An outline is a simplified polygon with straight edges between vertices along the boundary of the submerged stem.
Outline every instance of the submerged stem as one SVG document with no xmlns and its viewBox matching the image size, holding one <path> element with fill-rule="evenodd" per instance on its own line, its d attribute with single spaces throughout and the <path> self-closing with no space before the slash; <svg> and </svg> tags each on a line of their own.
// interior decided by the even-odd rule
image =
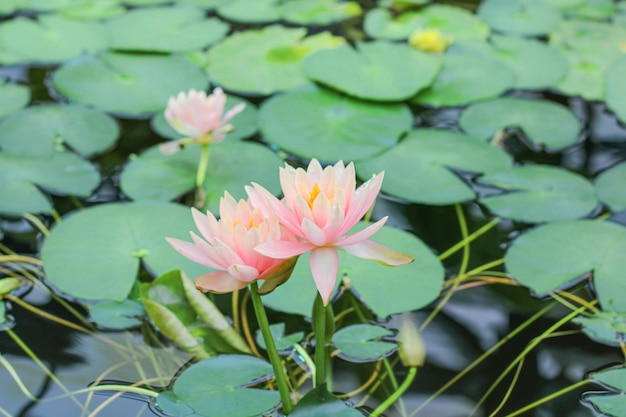
<svg viewBox="0 0 626 417">
<path fill-rule="evenodd" d="M 201 154 L 196 175 L 196 194 L 195 203 L 196 207 L 200 207 L 204 206 L 204 191 L 203 186 L 206 176 L 209 159 L 210 144 L 201 144 Z"/>
<path fill-rule="evenodd" d="M 413 381 L 417 373 L 417 367 L 410 367 L 409 372 L 406 378 L 403 382 L 394 393 L 393 393 L 371 413 L 369 417 L 378 417 L 398 399 L 409 387 Z"/>
<path fill-rule="evenodd" d="M 269 322 L 262 301 L 258 292 L 258 284 L 254 280 L 250 285 L 250 296 L 252 300 L 259 327 L 266 345 L 266 349 L 268 356 L 273 368 L 282 403 L 282 410 L 285 415 L 289 414 L 292 410 L 292 406 L 289 388 L 287 382 L 283 369 L 282 362 L 280 358 L 272 335 L 269 326 Z"/>
<path fill-rule="evenodd" d="M 322 385 L 326 382 L 326 320 L 326 308 L 321 297 L 318 292 L 315 300 L 313 317 L 314 323 L 315 345 L 315 360 L 316 370 L 314 382 L 315 387 Z"/>
</svg>

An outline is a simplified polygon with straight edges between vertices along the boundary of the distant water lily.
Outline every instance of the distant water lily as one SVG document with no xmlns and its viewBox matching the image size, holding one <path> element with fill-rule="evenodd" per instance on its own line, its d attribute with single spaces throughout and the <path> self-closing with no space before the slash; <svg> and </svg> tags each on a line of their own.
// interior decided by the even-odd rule
<svg viewBox="0 0 626 417">
<path fill-rule="evenodd" d="M 306 170 L 300 168 L 296 169 L 287 164 L 280 171 L 280 179 L 284 196 L 282 202 L 258 184 L 253 184 L 254 188 L 248 186 L 248 193 L 255 204 L 260 205 L 267 204 L 268 208 L 289 231 L 299 239 L 297 241 L 278 239 L 264 242 L 255 249 L 263 255 L 280 259 L 288 259 L 310 251 L 310 266 L 315 284 L 326 306 L 336 283 L 339 260 L 337 248 L 358 257 L 375 260 L 387 265 L 402 265 L 414 260 L 411 256 L 397 252 L 368 239 L 386 223 L 387 216 L 363 230 L 350 235 L 346 234 L 365 214 L 372 205 L 380 190 L 384 175 L 380 173 L 356 189 L 355 169 L 352 163 L 345 167 L 342 161 L 323 169 L 317 160 L 313 159 Z"/>
<path fill-rule="evenodd" d="M 451 43 L 451 38 L 445 36 L 439 31 L 435 29 L 417 29 L 409 36 L 408 42 L 411 47 L 425 51 L 439 53 L 445 51 Z"/>
<path fill-rule="evenodd" d="M 253 281 L 264 280 L 262 292 L 268 292 L 286 280 L 290 275 L 296 259 L 277 259 L 262 255 L 253 249 L 258 245 L 276 240 L 288 242 L 296 239 L 286 230 L 280 226 L 276 218 L 271 214 L 243 199 L 237 202 L 227 191 L 220 201 L 220 220 L 216 219 L 211 212 L 204 214 L 193 208 L 192 213 L 196 225 L 202 237 L 190 232 L 193 243 L 171 238 L 166 239 L 179 253 L 193 261 L 216 270 L 196 278 L 195 283 L 197 288 L 203 291 L 230 292 L 245 288 Z"/>
</svg>

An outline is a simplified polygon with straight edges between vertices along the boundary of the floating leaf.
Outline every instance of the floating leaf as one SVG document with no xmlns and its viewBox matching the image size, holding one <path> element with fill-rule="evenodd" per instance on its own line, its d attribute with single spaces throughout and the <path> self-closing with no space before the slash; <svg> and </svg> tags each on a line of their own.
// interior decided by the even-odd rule
<svg viewBox="0 0 626 417">
<path fill-rule="evenodd" d="M 130 203 L 113 203 L 96 206 L 73 213 L 53 228 L 43 244 L 41 252 L 47 279 L 59 290 L 73 297 L 92 300 L 122 300 L 126 298 L 134 284 L 141 262 L 151 273 L 160 274 L 181 267 L 191 276 L 197 276 L 204 272 L 204 268 L 183 258 L 166 243 L 165 237 L 185 238 L 189 230 L 194 230 L 189 207 L 167 203 L 134 202 Z"/>
<path fill-rule="evenodd" d="M 111 47 L 120 50 L 137 50 L 155 52 L 184 52 L 198 50 L 206 48 L 226 35 L 230 26 L 216 18 L 205 18 L 205 12 L 199 9 L 174 7 L 156 7 L 158 8 L 135 9 L 108 21 L 105 26 L 109 34 Z"/>
<path fill-rule="evenodd" d="M 565 12 L 566 16 L 572 18 L 587 19 L 602 20 L 609 19 L 617 12 L 617 6 L 613 0 L 586 0 L 574 7 L 568 8 Z"/>
<path fill-rule="evenodd" d="M 117 329 L 119 330 L 139 326 L 142 321 L 142 317 L 146 314 L 143 305 L 139 302 L 127 299 L 122 301 L 101 301 L 89 307 L 89 317 L 99 326 L 111 329 Z"/>
<path fill-rule="evenodd" d="M 482 173 L 500 170 L 511 166 L 511 158 L 502 150 L 472 137 L 446 130 L 426 129 L 418 129 L 410 132 L 398 145 L 384 153 L 370 159 L 357 162 L 356 166 L 358 175 L 362 178 L 368 178 L 374 173 L 385 171 L 385 180 L 382 186 L 384 192 L 413 202 L 437 205 L 451 204 L 470 200 L 475 197 L 474 191 L 457 175 L 452 170 Z"/>
<path fill-rule="evenodd" d="M 536 228 L 517 237 L 508 250 L 505 256 L 505 265 L 511 276 L 523 285 L 528 287 L 538 296 L 569 286 L 588 273 L 593 272 L 594 288 L 604 311 L 626 312 L 626 299 L 620 296 L 626 289 L 626 284 L 623 278 L 623 272 L 626 268 L 626 257 L 620 255 L 626 252 L 626 229 L 614 223 L 591 220 L 580 220 L 551 223 Z"/>
<path fill-rule="evenodd" d="M 257 132 L 258 128 L 258 112 L 256 107 L 248 101 L 228 94 L 224 108 L 226 112 L 231 108 L 240 103 L 244 103 L 245 107 L 243 111 L 235 115 L 229 122 L 235 129 L 229 133 L 226 138 L 227 141 L 240 140 L 251 136 Z M 175 131 L 167 122 L 163 112 L 158 112 L 151 121 L 151 127 L 160 135 L 169 139 L 181 139 L 181 134 Z"/>
<path fill-rule="evenodd" d="M 626 74 L 626 55 L 620 59 L 615 61 L 607 68 L 606 75 L 606 104 L 616 115 L 623 123 L 626 123 L 626 77 L 623 76 Z"/>
<path fill-rule="evenodd" d="M 109 116 L 99 111 L 76 105 L 50 104 L 33 106 L 12 114 L 0 121 L 0 149 L 15 156 L 44 157 L 49 157 L 65 146 L 82 155 L 89 156 L 102 152 L 112 147 L 119 135 L 119 128 L 117 122 Z"/>
<path fill-rule="evenodd" d="M 626 415 L 626 397 L 623 392 L 619 394 L 611 395 L 604 394 L 596 395 L 587 395 L 583 398 L 586 402 L 590 402 L 605 415 L 614 416 L 622 416 Z"/>
<path fill-rule="evenodd" d="M 353 286 L 364 303 L 380 317 L 421 308 L 428 304 L 439 295 L 443 283 L 444 271 L 440 261 L 424 243 L 412 234 L 391 227 L 385 226 L 371 239 L 392 248 L 413 256 L 416 260 L 411 264 L 398 267 L 390 267 L 371 261 L 348 255 L 340 251 L 340 264 L 338 282 L 343 277 L 348 285 Z M 311 274 L 306 254 L 297 263 L 294 272 L 288 281 L 273 292 L 263 297 L 264 302 L 273 309 L 307 316 L 311 316 L 316 290 Z M 364 229 L 369 223 L 361 222 L 351 232 Z M 380 297 L 383 292 L 386 297 Z"/>
<path fill-rule="evenodd" d="M 389 9 L 381 8 L 375 8 L 368 11 L 364 19 L 363 27 L 368 36 L 378 39 L 397 40 L 406 39 L 417 28 L 421 26 L 423 20 L 417 12 L 413 11 L 407 11 L 394 17 Z"/>
<path fill-rule="evenodd" d="M 201 71 L 183 59 L 172 56 L 137 55 L 117 53 L 107 53 L 97 57 L 93 56 L 69 62 L 57 70 L 52 77 L 53 86 L 62 94 L 74 101 L 99 108 L 105 111 L 133 115 L 164 110 L 169 97 L 190 89 L 206 90 L 208 81 Z"/>
<path fill-rule="evenodd" d="M 460 117 L 459 124 L 464 131 L 471 135 L 484 138 L 491 138 L 498 131 L 505 128 L 516 127 L 522 129 L 526 136 L 534 145 L 544 147 L 550 150 L 562 149 L 575 143 L 578 138 L 581 124 L 574 114 L 567 108 L 559 104 L 543 100 L 535 100 L 513 97 L 503 97 L 486 102 L 474 104 L 467 108 Z"/>
<path fill-rule="evenodd" d="M 160 409 L 169 415 L 180 415 L 180 404 L 184 404 L 198 416 L 203 417 L 247 417 L 260 414 L 273 408 L 279 401 L 279 391 L 274 391 L 251 388 L 246 387 L 256 380 L 272 372 L 271 364 L 252 356 L 234 355 L 220 355 L 220 356 L 203 360 L 192 365 L 183 371 L 174 382 L 173 389 L 159 394 L 156 401 Z M 161 401 L 164 394 L 169 394 L 165 401 Z"/>
<path fill-rule="evenodd" d="M 442 58 L 443 66 L 431 87 L 419 93 L 413 100 L 417 103 L 436 107 L 461 105 L 498 96 L 507 90 L 513 88 L 515 83 L 515 75 L 502 60 L 496 57 L 493 51 L 485 44 L 474 43 L 476 44 L 453 44 Z"/>
<path fill-rule="evenodd" d="M 326 417 L 330 416 L 337 417 L 361 417 L 364 415 L 355 409 L 347 406 L 345 402 L 328 392 L 327 384 L 322 384 L 308 392 L 298 403 L 290 415 L 293 417 Z"/>
<path fill-rule="evenodd" d="M 93 165 L 74 154 L 67 152 L 56 152 L 46 157 L 16 156 L 0 152 L 0 207 L 0 213 L 16 216 L 20 216 L 24 213 L 51 213 L 53 208 L 50 199 L 38 188 L 42 188 L 54 195 L 72 195 L 80 197 L 88 197 L 100 182 L 100 176 L 97 170 Z"/>
<path fill-rule="evenodd" d="M 281 0 L 230 0 L 224 2 L 218 6 L 217 11 L 219 15 L 229 20 L 242 23 L 268 23 L 277 21 L 281 18 L 279 6 Z"/>
<path fill-rule="evenodd" d="M 359 362 L 366 361 L 376 361 L 391 354 L 398 347 L 395 343 L 379 340 L 384 337 L 392 336 L 393 332 L 383 327 L 370 324 L 358 324 L 342 328 L 335 333 L 333 337 L 333 345 L 340 350 L 341 357 L 347 360 Z"/>
<path fill-rule="evenodd" d="M 294 345 L 300 342 L 304 337 L 304 332 L 301 331 L 287 335 L 285 335 L 285 323 L 278 323 L 270 325 L 270 330 L 278 351 L 286 351 L 292 349 Z M 261 348 L 266 349 L 266 345 L 261 332 L 259 331 L 256 336 L 257 343 Z"/>
<path fill-rule="evenodd" d="M 573 322 L 582 326 L 582 329 L 585 334 L 597 342 L 617 346 L 626 334 L 626 313 L 622 312 L 606 312 L 600 311 L 595 313 L 592 317 L 586 317 L 580 316 L 575 318 Z"/>
<path fill-rule="evenodd" d="M 22 85 L 10 83 L 0 79 L 0 118 L 5 116 L 26 106 L 30 100 L 30 91 L 28 87 Z"/>
<path fill-rule="evenodd" d="M 431 54 L 415 50 L 404 44 L 397 44 L 381 41 L 375 42 L 361 42 L 356 44 L 357 50 L 347 45 L 343 45 L 333 49 L 320 50 L 308 56 L 304 63 L 304 69 L 307 76 L 314 80 L 330 86 L 358 98 L 380 101 L 399 101 L 408 99 L 432 83 L 440 67 L 440 61 Z"/>
<path fill-rule="evenodd" d="M 332 161 L 341 159 L 354 160 L 369 157 L 395 145 L 401 134 L 411 128 L 412 116 L 407 106 L 398 104 L 385 105 L 355 100 L 326 90 L 318 89 L 307 89 L 276 96 L 266 101 L 261 108 L 259 118 L 260 127 L 266 141 L 277 145 L 286 151 L 308 158 L 315 157 L 321 160 Z"/>
<path fill-rule="evenodd" d="M 58 15 L 42 15 L 36 20 L 19 17 L 5 22 L 0 25 L 0 49 L 5 50 L 16 57 L 16 61 L 4 63 L 12 64 L 17 62 L 24 63 L 36 62 L 43 63 L 59 63 L 86 53 L 93 53 L 103 50 L 107 47 L 107 40 L 105 32 L 100 24 L 91 22 L 84 22 L 68 19 Z"/>
<path fill-rule="evenodd" d="M 510 168 L 506 170 L 488 173 L 479 181 L 509 191 L 503 194 L 491 195 L 480 199 L 481 203 L 485 205 L 499 217 L 528 222 L 547 222 L 563 220 L 571 220 L 583 217 L 591 212 L 598 204 L 594 189 L 590 182 L 578 175 L 557 167 L 536 165 Z"/>
<path fill-rule="evenodd" d="M 601 201 L 609 206 L 612 211 L 616 212 L 626 210 L 626 163 L 622 163 L 601 173 L 596 180 L 595 185 L 598 197 Z"/>
<path fill-rule="evenodd" d="M 0 279 L 0 296 L 6 295 L 15 290 L 21 287 L 26 284 L 25 278 L 18 277 L 8 277 Z"/>
<path fill-rule="evenodd" d="M 305 28 L 286 28 L 278 25 L 274 25 L 258 30 L 249 30 L 235 33 L 209 50 L 208 55 L 209 62 L 207 71 L 212 79 L 226 89 L 233 90 L 248 94 L 268 95 L 278 91 L 289 90 L 309 83 L 302 68 L 302 63 L 306 56 L 315 51 L 321 49 L 337 47 L 345 42 L 343 38 L 332 36 L 329 32 L 324 32 L 305 38 L 306 32 Z M 254 67 L 254 71 L 249 70 Z"/>
<path fill-rule="evenodd" d="M 292 0 L 288 2 L 283 2 L 280 7 L 280 13 L 283 19 L 288 22 L 303 25 L 328 25 L 361 15 L 362 11 L 357 1 L 318 0 Z"/>
<path fill-rule="evenodd" d="M 626 395 L 625 397 L 626 385 L 624 382 L 626 379 L 626 369 L 622 366 L 614 367 L 590 374 L 589 378 L 606 387 L 611 391 L 598 394 L 590 394 L 584 396 L 584 401 L 591 403 L 606 415 L 617 416 L 621 416 L 626 415 Z"/>
<path fill-rule="evenodd" d="M 595 372 L 590 374 L 589 378 L 604 385 L 612 388 L 618 390 L 623 393 L 626 391 L 626 368 L 621 366 L 607 369 L 600 372 Z"/>
<path fill-rule="evenodd" d="M 217 213 L 219 209 L 219 201 L 226 190 L 236 199 L 247 197 L 243 188 L 253 181 L 261 184 L 276 195 L 280 190 L 277 172 L 282 163 L 281 159 L 266 147 L 255 143 L 226 141 L 212 147 L 204 186 L 205 194 L 205 209 Z M 196 174 L 202 147 L 193 144 L 176 153 L 165 155 L 160 151 L 158 145 L 151 148 L 130 162 L 121 175 L 121 188 L 128 197 L 135 200 L 167 201 L 172 200 L 194 189 L 196 184 Z"/>
<path fill-rule="evenodd" d="M 126 9 L 122 6 L 118 0 L 73 0 L 71 4 L 62 8 L 59 12 L 64 16 L 71 19 L 82 20 L 99 20 L 117 16 L 126 12 Z"/>
<path fill-rule="evenodd" d="M 568 70 L 568 61 L 560 50 L 552 46 L 537 40 L 493 35 L 491 40 L 497 56 L 507 63 L 515 73 L 516 77 L 515 88 L 520 89 L 539 89 L 551 87 L 564 78 Z"/>
<path fill-rule="evenodd" d="M 572 96 L 580 96 L 588 101 L 604 100 L 605 94 L 605 63 L 599 58 L 585 54 L 581 54 L 571 51 L 563 50 L 564 55 L 567 57 L 569 64 L 569 70 L 566 75 L 555 87 L 559 91 L 564 94 Z"/>
<path fill-rule="evenodd" d="M 190 6 L 195 7 L 202 8 L 208 10 L 212 10 L 219 5 L 232 2 L 234 0 L 177 0 L 176 3 L 180 5 Z"/>
<path fill-rule="evenodd" d="M 509 34 L 527 36 L 538 36 L 547 34 L 551 32 L 559 25 L 561 18 L 559 11 L 550 4 L 540 0 L 485 0 L 480 5 L 477 12 L 478 16 L 490 25 L 494 30 Z"/>
</svg>

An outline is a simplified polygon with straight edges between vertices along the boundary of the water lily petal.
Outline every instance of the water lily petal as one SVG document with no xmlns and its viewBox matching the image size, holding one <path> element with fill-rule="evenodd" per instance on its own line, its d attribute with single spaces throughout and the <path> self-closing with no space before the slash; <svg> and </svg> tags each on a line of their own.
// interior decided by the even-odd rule
<svg viewBox="0 0 626 417">
<path fill-rule="evenodd" d="M 327 238 L 323 230 L 319 227 L 312 221 L 305 218 L 302 222 L 302 229 L 308 241 L 315 246 L 323 246 L 330 243 Z"/>
<path fill-rule="evenodd" d="M 414 258 L 411 256 L 391 249 L 385 246 L 369 240 L 365 241 L 348 246 L 340 246 L 341 249 L 350 254 L 361 258 L 374 260 L 389 266 L 397 266 L 407 264 L 413 262 Z"/>
<path fill-rule="evenodd" d="M 313 278 L 319 293 L 322 298 L 324 305 L 328 305 L 332 293 L 336 284 L 339 261 L 339 256 L 337 252 L 334 248 L 328 248 L 317 248 L 311 251 L 310 258 L 310 266 Z"/>
<path fill-rule="evenodd" d="M 376 222 L 362 230 L 338 240 L 336 243 L 337 246 L 347 246 L 355 244 L 364 241 L 368 239 L 380 230 L 386 222 L 389 216 L 386 216 Z"/>
<path fill-rule="evenodd" d="M 166 241 L 178 252 L 192 261 L 210 268 L 217 269 L 221 269 L 220 265 L 219 265 L 209 258 L 200 248 L 193 244 L 185 241 L 173 238 L 166 238 Z"/>
<path fill-rule="evenodd" d="M 220 271 L 216 272 L 213 272 L 199 276 L 194 279 L 195 287 L 203 292 L 210 291 L 222 293 L 231 292 L 245 288 L 248 284 L 247 282 L 243 282 L 238 280 L 226 272 Z"/>
<path fill-rule="evenodd" d="M 242 264 L 233 264 L 226 270 L 229 274 L 238 280 L 249 283 L 259 277 L 259 271 L 255 268 L 251 266 Z"/>
<path fill-rule="evenodd" d="M 277 259 L 285 259 L 300 255 L 312 249 L 314 246 L 307 242 L 287 241 L 269 241 L 271 242 L 266 242 L 256 247 L 255 251 L 265 256 Z"/>
<path fill-rule="evenodd" d="M 192 208 L 192 216 L 195 224 L 198 229 L 203 237 L 209 242 L 213 241 L 215 237 L 215 231 L 218 230 L 217 221 L 212 213 L 208 212 L 204 214 L 195 208 Z"/>
</svg>

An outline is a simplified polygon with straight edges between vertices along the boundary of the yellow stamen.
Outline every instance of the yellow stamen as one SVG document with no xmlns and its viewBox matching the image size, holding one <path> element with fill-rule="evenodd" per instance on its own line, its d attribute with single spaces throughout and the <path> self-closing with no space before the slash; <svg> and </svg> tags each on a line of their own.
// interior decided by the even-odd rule
<svg viewBox="0 0 626 417">
<path fill-rule="evenodd" d="M 315 183 L 310 193 L 309 203 L 309 207 L 312 209 L 313 204 L 315 200 L 321 191 L 317 183 Z"/>
</svg>

